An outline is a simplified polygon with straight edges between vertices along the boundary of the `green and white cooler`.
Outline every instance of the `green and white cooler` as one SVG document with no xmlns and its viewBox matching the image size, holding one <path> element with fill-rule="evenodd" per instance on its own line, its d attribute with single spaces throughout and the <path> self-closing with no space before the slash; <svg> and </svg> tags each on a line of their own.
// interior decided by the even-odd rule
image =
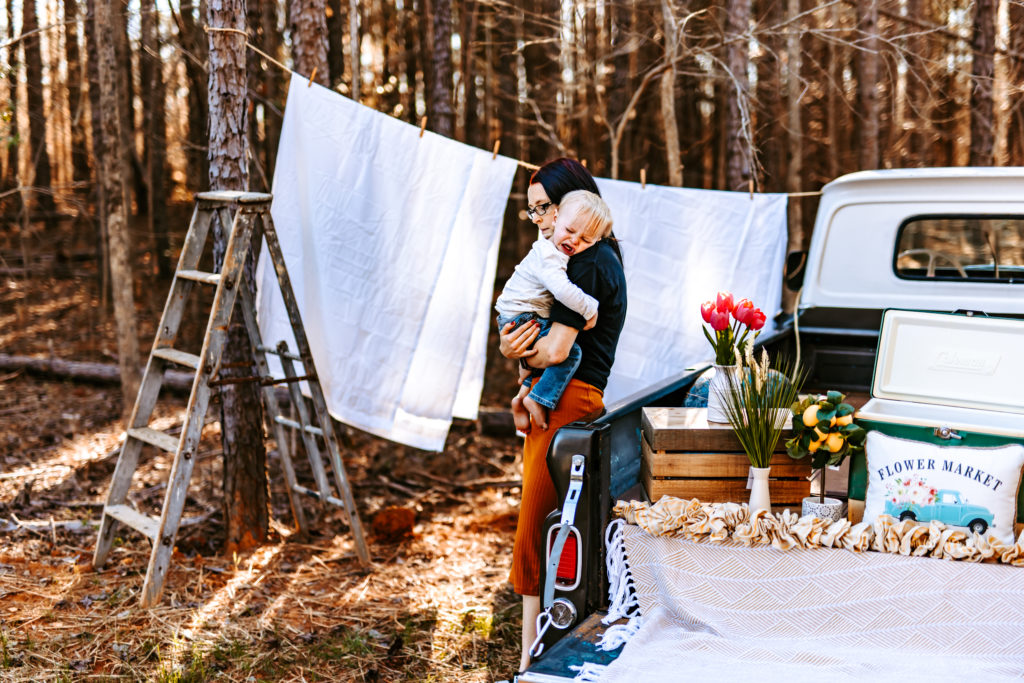
<svg viewBox="0 0 1024 683">
<path fill-rule="evenodd" d="M 871 390 L 871 398 L 855 415 L 855 421 L 868 431 L 875 430 L 890 436 L 947 446 L 984 447 L 1024 444 L 1024 320 L 891 309 L 883 313 Z M 866 495 L 868 475 L 864 453 L 851 459 L 849 481 L 851 519 L 856 517 Z M 1024 485 L 1017 491 L 1017 523 L 1024 522 Z"/>
</svg>

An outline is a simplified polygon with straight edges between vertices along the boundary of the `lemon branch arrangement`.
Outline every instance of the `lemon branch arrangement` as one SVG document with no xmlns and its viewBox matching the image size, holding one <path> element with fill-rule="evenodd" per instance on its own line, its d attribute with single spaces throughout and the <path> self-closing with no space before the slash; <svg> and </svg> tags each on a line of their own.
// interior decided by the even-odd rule
<svg viewBox="0 0 1024 683">
<path fill-rule="evenodd" d="M 812 469 L 820 471 L 820 501 L 824 503 L 825 491 L 825 474 L 827 466 L 837 466 L 848 456 L 863 450 L 866 433 L 863 428 L 853 423 L 854 407 L 844 402 L 845 395 L 837 391 L 830 391 L 823 395 L 810 395 L 791 405 L 793 437 L 786 442 L 787 452 L 792 459 L 802 459 L 810 454 Z"/>
</svg>

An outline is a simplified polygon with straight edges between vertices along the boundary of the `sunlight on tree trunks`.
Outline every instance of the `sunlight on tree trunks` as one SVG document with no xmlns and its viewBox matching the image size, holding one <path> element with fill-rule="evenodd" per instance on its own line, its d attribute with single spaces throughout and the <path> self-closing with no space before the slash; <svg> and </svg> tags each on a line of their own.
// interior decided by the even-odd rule
<svg viewBox="0 0 1024 683">
<path fill-rule="evenodd" d="M 127 415 L 134 405 L 140 380 L 139 350 L 133 290 L 132 265 L 128 219 L 126 173 L 121 152 L 122 123 L 117 102 L 118 92 L 116 83 L 117 65 L 115 46 L 111 40 L 99 40 L 97 45 L 103 146 L 102 157 L 102 177 L 106 222 L 106 231 L 109 244 L 111 286 L 117 330 L 118 358 L 121 373 L 123 412 Z M 114 20 L 112 16 L 119 6 L 116 0 L 97 0 L 95 20 L 98 26 L 110 26 Z"/>
</svg>

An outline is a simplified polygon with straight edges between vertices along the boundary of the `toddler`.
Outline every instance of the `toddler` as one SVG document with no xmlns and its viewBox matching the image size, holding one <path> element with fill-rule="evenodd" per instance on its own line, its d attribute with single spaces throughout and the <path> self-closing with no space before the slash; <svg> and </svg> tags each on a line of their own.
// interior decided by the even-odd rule
<svg viewBox="0 0 1024 683">
<path fill-rule="evenodd" d="M 552 304 L 556 300 L 586 319 L 585 331 L 595 326 L 598 313 L 598 302 L 569 280 L 566 269 L 570 257 L 585 250 L 611 234 L 612 222 L 608 207 L 599 196 L 591 192 L 578 190 L 566 194 L 558 206 L 554 226 L 545 231 L 542 227 L 542 238 L 534 242 L 529 253 L 516 267 L 496 302 L 499 330 L 512 321 L 515 327 L 536 320 L 542 329 L 538 338 L 548 333 L 551 324 L 548 318 Z M 512 401 L 512 411 L 516 428 L 523 433 L 529 432 L 531 421 L 547 429 L 547 411 L 554 408 L 580 363 L 582 352 L 576 343 L 565 361 L 542 370 L 520 369 L 521 390 Z"/>
</svg>

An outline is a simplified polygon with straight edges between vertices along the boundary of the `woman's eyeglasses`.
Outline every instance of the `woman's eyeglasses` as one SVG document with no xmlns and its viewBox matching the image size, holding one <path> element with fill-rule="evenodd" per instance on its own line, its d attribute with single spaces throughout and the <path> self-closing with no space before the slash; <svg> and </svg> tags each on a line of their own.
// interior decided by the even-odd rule
<svg viewBox="0 0 1024 683">
<path fill-rule="evenodd" d="M 546 202 L 537 205 L 537 206 L 527 209 L 527 214 L 531 220 L 538 216 L 544 216 L 553 204 L 552 202 Z"/>
</svg>

